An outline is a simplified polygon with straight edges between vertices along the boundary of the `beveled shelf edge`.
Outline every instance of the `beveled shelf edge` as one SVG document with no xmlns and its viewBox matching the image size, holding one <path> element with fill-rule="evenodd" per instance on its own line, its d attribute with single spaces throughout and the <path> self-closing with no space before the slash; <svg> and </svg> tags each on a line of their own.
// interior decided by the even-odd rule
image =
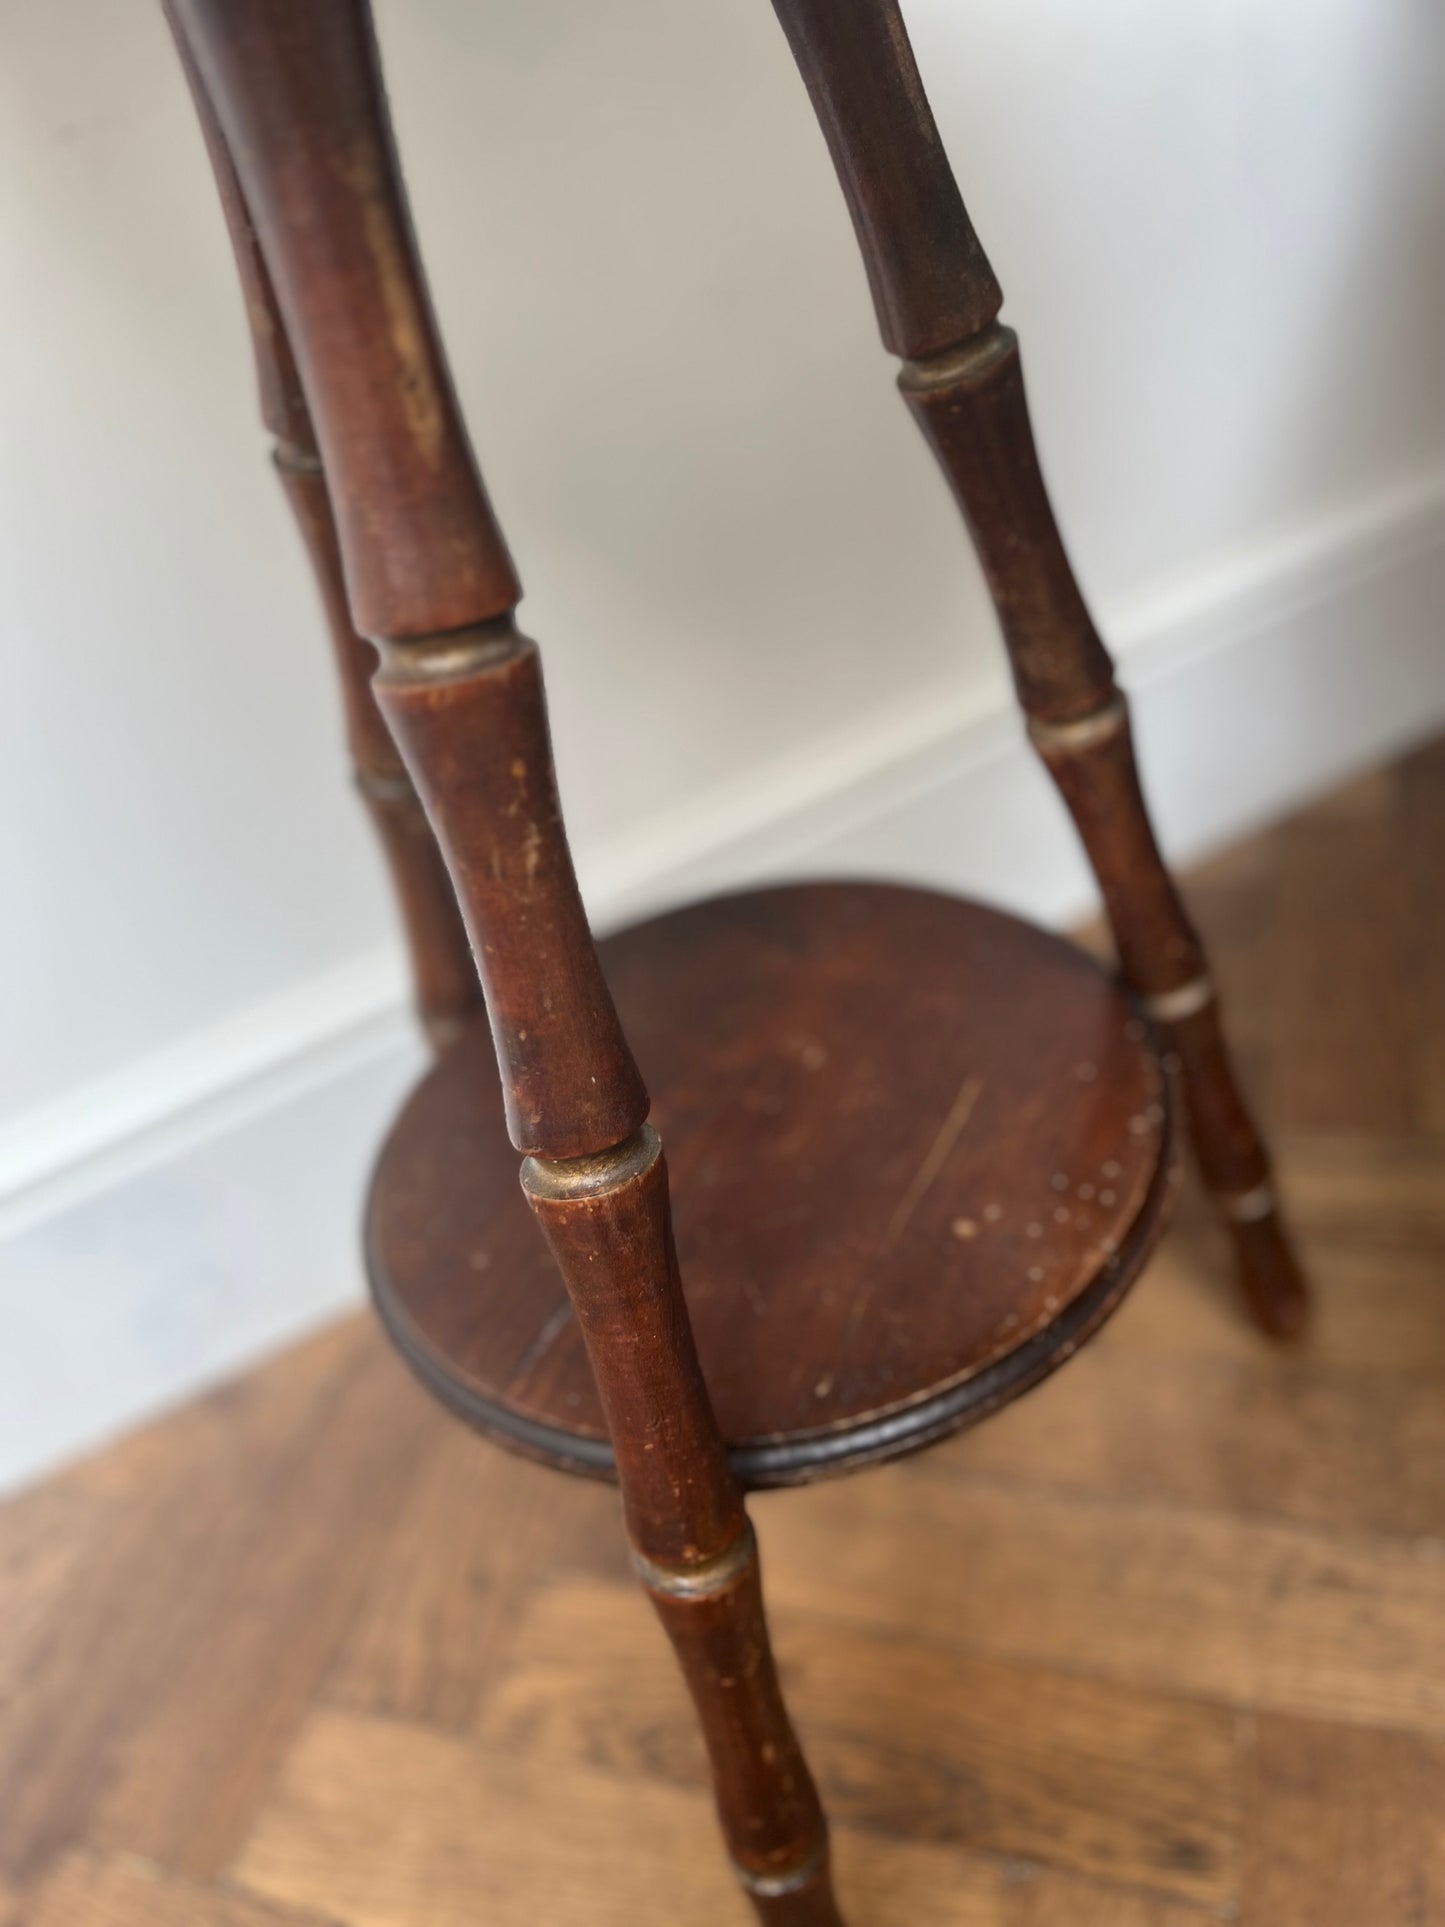
<svg viewBox="0 0 1445 1927">
<path fill-rule="evenodd" d="M 1172 1083 L 1166 1075 L 1160 1092 L 1164 1113 L 1156 1170 L 1126 1237 L 1104 1270 L 1057 1315 L 1017 1346 L 961 1380 L 921 1399 L 825 1432 L 795 1434 L 728 1446 L 733 1473 L 745 1490 L 784 1488 L 836 1477 L 918 1452 L 977 1422 L 1046 1379 L 1107 1321 L 1140 1275 L 1163 1230 L 1179 1176 Z M 369 1207 L 363 1249 L 372 1303 L 393 1344 L 418 1379 L 451 1412 L 491 1440 L 520 1455 L 574 1475 L 615 1482 L 615 1467 L 610 1442 L 536 1421 L 475 1392 L 446 1371 L 420 1337 L 404 1309 L 389 1292 L 373 1260 Z"/>
</svg>

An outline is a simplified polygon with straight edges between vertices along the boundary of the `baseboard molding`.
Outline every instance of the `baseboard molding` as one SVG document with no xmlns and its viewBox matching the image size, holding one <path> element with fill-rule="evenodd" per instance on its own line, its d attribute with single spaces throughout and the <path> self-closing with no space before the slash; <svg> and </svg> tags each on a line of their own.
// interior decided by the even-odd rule
<svg viewBox="0 0 1445 1927">
<path fill-rule="evenodd" d="M 420 1058 L 410 1030 L 400 945 L 388 946 L 20 1120 L 0 1131 L 0 1308 L 11 1339 L 0 1380 L 0 1484 L 12 1484 L 231 1369 L 358 1295 L 354 1197 L 383 1119 Z M 1147 783 L 1167 850 L 1184 863 L 1445 725 L 1445 654 L 1438 635 L 1445 561 L 1445 471 L 1424 475 L 1101 614 L 1134 702 Z M 578 852 L 585 893 L 602 929 L 674 901 L 753 878 L 809 873 L 890 874 L 973 894 L 1058 924 L 1090 908 L 1093 889 L 1049 786 L 1030 757 L 1003 674 L 969 696 L 931 689 L 780 764 L 703 795 L 665 821 Z"/>
<path fill-rule="evenodd" d="M 1418 476 L 1101 611 L 1101 625 L 1133 697 L 1153 807 L 1173 858 L 1185 861 L 1276 816 L 1445 721 L 1445 658 L 1432 596 L 1445 550 L 1445 469 Z M 689 808 L 583 854 L 579 865 L 590 906 L 601 927 L 628 921 L 703 890 L 822 867 L 837 872 L 867 858 L 920 880 L 982 894 L 1054 923 L 1079 915 L 1095 901 L 1092 885 L 1029 749 L 1001 660 L 997 679 L 964 695 L 951 685 L 911 693 L 904 702 L 774 768 L 757 771 L 697 799 Z M 948 791 L 949 851 L 911 846 L 899 819 L 939 791 Z M 1014 849 L 1026 838 L 1034 870 L 988 848 L 999 830 Z M 1009 834 L 1009 812 L 1032 797 L 1018 837 Z M 1232 768 L 1227 793 L 1213 766 L 1222 753 Z M 1187 746 L 1176 740 L 1179 721 L 1189 721 Z M 1057 849 L 1038 849 L 1035 830 Z"/>
<path fill-rule="evenodd" d="M 406 1046 L 411 1039 L 403 959 L 398 942 L 308 980 L 286 994 L 249 1007 L 225 1023 L 205 1029 L 0 1128 L 0 1241 L 215 1135 Z"/>
</svg>

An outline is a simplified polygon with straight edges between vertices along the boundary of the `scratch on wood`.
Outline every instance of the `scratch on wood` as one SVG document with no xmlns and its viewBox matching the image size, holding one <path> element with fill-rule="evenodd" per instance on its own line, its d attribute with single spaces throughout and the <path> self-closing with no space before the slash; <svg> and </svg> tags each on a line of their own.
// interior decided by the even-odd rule
<svg viewBox="0 0 1445 1927">
<path fill-rule="evenodd" d="M 971 1072 L 964 1080 L 950 1110 L 890 1219 L 884 1241 L 885 1251 L 894 1248 L 906 1227 L 952 1152 L 975 1107 L 983 1087 L 983 1078 Z"/>
<path fill-rule="evenodd" d="M 572 1317 L 572 1306 L 569 1300 L 565 1300 L 546 1321 L 513 1369 L 510 1382 L 514 1385 L 536 1366 L 551 1348 Z"/>
</svg>

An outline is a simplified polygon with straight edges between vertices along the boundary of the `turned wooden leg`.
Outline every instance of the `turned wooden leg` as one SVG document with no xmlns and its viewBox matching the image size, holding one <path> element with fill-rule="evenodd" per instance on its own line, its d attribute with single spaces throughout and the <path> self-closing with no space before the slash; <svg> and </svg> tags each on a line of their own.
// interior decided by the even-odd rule
<svg viewBox="0 0 1445 1927">
<path fill-rule="evenodd" d="M 825 1819 L 779 1693 L 762 1608 L 756 1549 L 703 1383 L 677 1273 L 662 1147 L 646 1122 L 648 1099 L 600 972 L 567 850 L 553 772 L 538 654 L 512 623 L 521 590 L 471 457 L 429 308 L 393 157 L 369 15 L 361 0 L 175 0 L 175 14 L 222 127 L 296 357 L 334 499 L 351 622 L 381 650 L 375 693 L 438 835 L 480 968 L 523 1185 L 570 1292 L 608 1414 L 636 1567 L 671 1638 L 701 1718 L 729 1853 L 761 1919 L 778 1927 L 841 1927 L 831 1892 Z"/>
<path fill-rule="evenodd" d="M 378 709 L 371 684 L 377 660 L 375 650 L 355 631 L 348 613 L 335 522 L 320 461 L 291 443 L 278 442 L 273 458 L 313 564 L 331 635 L 342 690 L 348 742 L 358 789 L 371 818 L 387 862 L 408 943 L 417 1013 L 434 1051 L 444 1050 L 481 1011 L 482 995 L 469 941 L 442 854 L 407 768 Z"/>
<path fill-rule="evenodd" d="M 826 1826 L 814 1785 L 783 1705 L 764 1618 L 757 1547 L 711 1414 L 681 1290 L 671 1229 L 666 1168 L 657 1134 L 648 1126 L 598 1159 L 526 1159 L 522 1182 L 568 1285 L 603 1400 L 617 1461 L 634 1564 L 675 1649 L 703 1725 L 722 1825 L 736 1872 L 762 1919 L 782 1927 L 829 1927 L 840 1919 L 831 1893 Z"/>
<path fill-rule="evenodd" d="M 1177 1063 L 1193 1148 L 1202 1176 L 1233 1237 L 1240 1279 L 1256 1320 L 1272 1335 L 1285 1338 L 1300 1332 L 1308 1312 L 1307 1289 L 1281 1220 L 1268 1155 L 1238 1088 L 1223 1033 L 1217 995 L 1204 951 L 1157 848 L 1141 794 L 1124 697 L 1117 692 L 1102 709 L 1073 723 L 1049 723 L 1030 717 L 1030 736 L 1069 806 L 1101 887 L 1123 968 Z"/>
<path fill-rule="evenodd" d="M 480 1012 L 481 992 L 462 920 L 441 854 L 404 763 L 379 712 L 370 686 L 377 655 L 351 623 L 330 496 L 306 402 L 284 325 L 224 137 L 168 0 L 165 4 L 211 162 L 241 282 L 254 353 L 262 419 L 274 439 L 273 459 L 306 547 L 321 596 L 340 683 L 347 740 L 357 785 L 381 844 L 401 911 L 410 954 L 417 1012 L 433 1048 L 441 1051 Z"/>
<path fill-rule="evenodd" d="M 1101 887 L 1124 973 L 1177 1058 L 1197 1163 L 1233 1236 L 1243 1288 L 1259 1324 L 1278 1337 L 1296 1333 L 1307 1315 L 1307 1292 L 1279 1214 L 1266 1151 L 1239 1092 L 1226 1049 L 1207 961 L 1155 842 L 1138 779 L 1124 699 L 1068 563 L 1037 460 L 1015 334 L 996 321 L 1003 295 L 970 224 L 929 109 L 896 0 L 773 0 L 814 103 L 854 221 L 886 346 L 904 361 L 899 383 L 962 508 L 989 581 L 1032 739 L 1065 799 Z"/>
</svg>

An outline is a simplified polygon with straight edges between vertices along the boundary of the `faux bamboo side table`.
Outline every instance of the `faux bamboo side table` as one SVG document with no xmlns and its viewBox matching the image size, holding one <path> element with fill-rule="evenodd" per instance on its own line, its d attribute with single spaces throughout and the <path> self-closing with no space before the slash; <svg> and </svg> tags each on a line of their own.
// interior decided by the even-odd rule
<svg viewBox="0 0 1445 1927">
<path fill-rule="evenodd" d="M 873 884 L 800 885 L 724 897 L 640 925 L 594 950 L 559 819 L 537 651 L 512 620 L 521 590 L 464 435 L 408 221 L 366 0 L 168 0 L 220 189 L 252 322 L 265 420 L 328 607 L 359 779 L 389 856 L 414 954 L 419 1008 L 439 1055 L 384 1147 L 367 1210 L 367 1258 L 378 1309 L 398 1346 L 434 1392 L 489 1436 L 567 1470 L 618 1479 L 636 1568 L 672 1640 L 704 1726 L 727 1849 L 760 1918 L 779 1927 L 837 1927 L 823 1812 L 778 1690 L 743 1489 L 803 1482 L 911 1451 L 985 1416 L 1067 1359 L 1115 1307 L 1153 1247 L 1172 1191 L 1172 1090 L 1180 1089 L 1199 1165 L 1233 1232 L 1246 1299 L 1265 1330 L 1284 1336 L 1303 1321 L 1306 1293 L 1279 1222 L 1266 1155 L 1234 1085 L 1205 958 L 1154 843 L 1135 772 L 1126 705 L 1069 569 L 1034 453 L 1015 336 L 996 319 L 1003 297 L 960 203 L 894 0 L 773 0 L 836 162 L 900 385 L 962 506 L 985 567 L 1032 738 L 1062 792 L 1097 874 L 1120 953 L 1120 982 L 1057 937 L 945 895 Z M 665 1127 L 681 1182 L 676 1246 L 662 1146 L 648 1110 Z"/>
</svg>

